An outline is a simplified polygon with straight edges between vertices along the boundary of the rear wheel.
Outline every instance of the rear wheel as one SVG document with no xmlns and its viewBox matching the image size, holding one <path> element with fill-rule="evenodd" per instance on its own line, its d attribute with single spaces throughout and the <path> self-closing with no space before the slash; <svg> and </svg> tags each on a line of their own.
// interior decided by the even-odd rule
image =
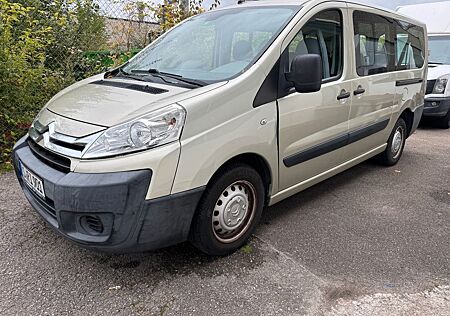
<svg viewBox="0 0 450 316">
<path fill-rule="evenodd" d="M 403 118 L 399 118 L 399 119 L 395 125 L 393 130 L 388 140 L 387 146 L 384 152 L 377 156 L 379 161 L 383 164 L 387 166 L 392 166 L 396 164 L 400 159 L 402 155 L 406 140 L 407 133 L 407 129 L 406 124 Z"/>
<path fill-rule="evenodd" d="M 192 225 L 190 237 L 191 242 L 199 249 L 209 255 L 220 256 L 230 254 L 245 244 L 257 225 L 261 216 L 264 204 L 264 187 L 262 179 L 256 170 L 245 164 L 236 164 L 228 167 L 215 177 L 208 186 L 200 202 Z"/>
</svg>

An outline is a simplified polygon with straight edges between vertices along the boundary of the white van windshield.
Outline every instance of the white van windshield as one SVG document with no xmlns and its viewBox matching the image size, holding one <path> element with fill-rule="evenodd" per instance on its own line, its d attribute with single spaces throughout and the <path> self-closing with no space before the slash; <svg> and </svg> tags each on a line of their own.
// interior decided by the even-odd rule
<svg viewBox="0 0 450 316">
<path fill-rule="evenodd" d="M 229 9 L 210 12 L 196 16 L 170 31 L 151 44 L 121 69 L 124 73 L 145 75 L 149 73 L 159 76 L 167 75 L 209 83 L 221 81 L 237 76 L 251 66 L 264 52 L 300 8 L 299 6 L 274 6 L 270 7 L 256 7 Z"/>
<path fill-rule="evenodd" d="M 445 36 L 429 36 L 429 48 L 430 52 L 429 59 L 430 63 L 443 64 L 450 64 L 450 35 Z"/>
</svg>

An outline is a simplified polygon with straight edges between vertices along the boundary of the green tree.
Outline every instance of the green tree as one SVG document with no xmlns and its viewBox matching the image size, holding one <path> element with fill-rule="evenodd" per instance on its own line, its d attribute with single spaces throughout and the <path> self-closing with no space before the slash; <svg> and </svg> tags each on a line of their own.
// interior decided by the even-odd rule
<svg viewBox="0 0 450 316">
<path fill-rule="evenodd" d="M 163 3 L 155 5 L 151 8 L 160 26 L 160 32 L 163 32 L 169 29 L 179 23 L 185 19 L 198 14 L 204 12 L 205 10 L 203 6 L 203 0 L 193 0 L 189 1 L 189 8 L 186 8 L 182 3 L 178 1 L 164 0 Z M 210 10 L 217 8 L 220 4 L 220 0 L 214 0 L 209 9 Z"/>
<path fill-rule="evenodd" d="M 19 136 L 24 134 L 37 111 L 41 108 L 51 95 L 55 93 L 60 87 L 60 79 L 45 67 L 47 49 L 55 42 L 52 27 L 40 23 L 33 15 L 37 12 L 43 16 L 46 12 L 41 12 L 36 7 L 26 6 L 6 0 L 0 0 L 0 103 L 1 107 L 0 118 L 0 166 L 9 160 L 12 146 Z"/>
<path fill-rule="evenodd" d="M 68 85 L 77 79 L 88 76 L 98 70 L 84 54 L 87 51 L 101 50 L 107 48 L 107 36 L 105 28 L 105 18 L 101 15 L 99 6 L 95 0 L 19 0 L 18 2 L 25 6 L 30 6 L 37 9 L 31 15 L 41 26 L 51 27 L 53 36 L 55 40 L 46 48 L 46 55 L 45 64 L 47 68 L 60 72 L 61 77 Z"/>
<path fill-rule="evenodd" d="M 105 64 L 104 60 L 108 59 L 117 65 L 129 59 L 137 51 L 121 52 L 111 52 L 109 57 L 104 53 L 93 53 L 93 51 L 110 50 L 107 43 L 108 37 L 106 31 L 105 19 L 102 15 L 96 0 L 0 0 L 0 169 L 10 165 L 10 156 L 13 144 L 26 132 L 36 114 L 54 94 L 77 80 L 102 71 Z M 134 21 L 157 20 L 162 24 L 152 37 L 154 39 L 167 29 L 189 17 L 204 11 L 201 0 L 191 0 L 189 11 L 176 1 L 166 1 L 159 5 L 149 5 L 141 1 L 129 0 L 121 0 L 128 5 L 128 12 Z M 140 48 L 148 44 L 148 38 L 139 40 Z M 220 2 L 216 0 L 211 8 L 216 7 Z"/>
</svg>

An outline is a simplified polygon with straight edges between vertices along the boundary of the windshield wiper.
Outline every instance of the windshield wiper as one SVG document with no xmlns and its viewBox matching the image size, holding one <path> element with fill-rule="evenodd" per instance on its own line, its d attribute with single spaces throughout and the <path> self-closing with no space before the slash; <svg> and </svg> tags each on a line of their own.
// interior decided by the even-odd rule
<svg viewBox="0 0 450 316">
<path fill-rule="evenodd" d="M 145 74 L 149 74 L 153 76 L 158 77 L 162 79 L 167 82 L 163 77 L 167 77 L 183 82 L 200 87 L 206 86 L 208 84 L 205 82 L 200 80 L 185 78 L 181 75 L 164 72 L 160 72 L 158 69 L 152 68 L 151 69 L 145 70 L 141 70 L 137 69 L 135 70 L 131 70 L 132 73 Z"/>
<path fill-rule="evenodd" d="M 429 64 L 442 65 L 445 63 L 439 62 L 437 62 L 429 61 Z"/>
<path fill-rule="evenodd" d="M 117 72 L 116 76 L 119 77 L 127 78 L 139 81 L 147 82 L 151 82 L 153 81 L 145 78 L 146 77 L 139 76 L 135 76 L 129 73 L 124 71 L 123 69 L 119 68 L 118 69 L 118 74 Z"/>
<path fill-rule="evenodd" d="M 179 81 L 166 80 L 168 79 L 162 74 L 158 72 L 151 72 L 144 70 L 131 70 L 132 73 L 142 74 L 146 75 L 150 75 L 154 77 L 156 77 L 167 83 L 171 84 L 175 84 Z M 172 77 L 167 77 L 170 78 Z"/>
</svg>

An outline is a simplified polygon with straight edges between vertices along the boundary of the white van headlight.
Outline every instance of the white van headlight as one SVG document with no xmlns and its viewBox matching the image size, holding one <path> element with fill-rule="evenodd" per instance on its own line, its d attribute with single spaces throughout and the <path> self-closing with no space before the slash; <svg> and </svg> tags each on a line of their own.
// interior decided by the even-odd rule
<svg viewBox="0 0 450 316">
<path fill-rule="evenodd" d="M 98 158 L 133 152 L 155 147 L 175 141 L 179 139 L 183 127 L 186 115 L 185 109 L 178 105 L 170 105 L 128 122 L 108 128 L 96 139 L 84 153 L 83 158 Z"/>
<path fill-rule="evenodd" d="M 450 76 L 450 75 L 446 75 L 442 76 L 437 79 L 433 89 L 433 94 L 444 94 L 446 91 L 447 86 Z"/>
</svg>

